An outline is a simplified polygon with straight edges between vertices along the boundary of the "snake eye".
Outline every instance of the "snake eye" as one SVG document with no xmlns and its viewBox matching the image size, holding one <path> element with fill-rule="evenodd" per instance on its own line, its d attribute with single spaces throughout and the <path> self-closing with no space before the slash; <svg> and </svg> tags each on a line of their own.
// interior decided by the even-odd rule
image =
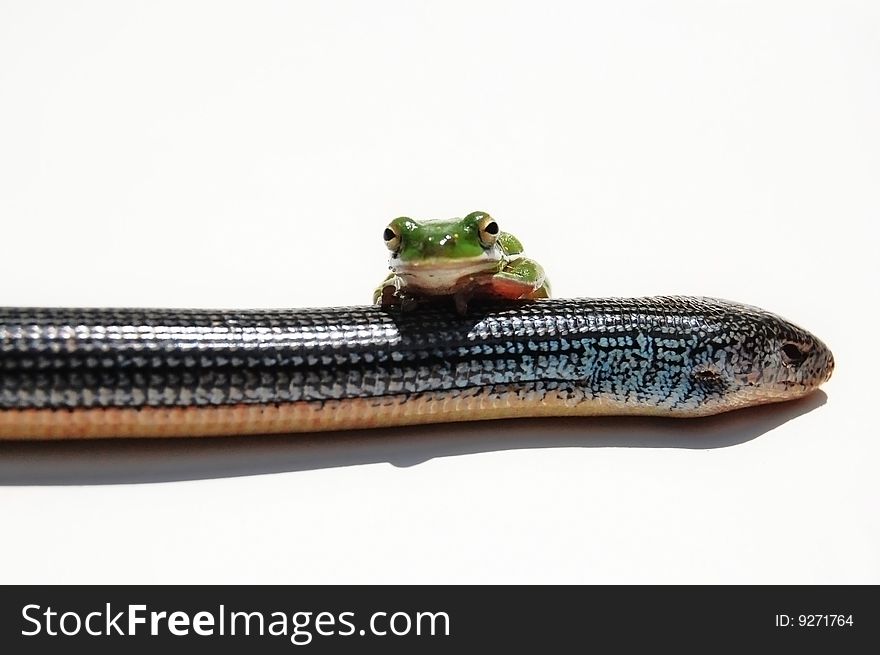
<svg viewBox="0 0 880 655">
<path fill-rule="evenodd" d="M 477 225 L 480 242 L 484 247 L 488 248 L 493 246 L 497 240 L 500 230 L 497 222 L 488 214 L 484 214 L 479 220 Z"/>
<path fill-rule="evenodd" d="M 396 252 L 399 250 L 401 243 L 400 235 L 394 225 L 390 225 L 384 229 L 383 237 L 386 247 L 392 252 Z"/>
<path fill-rule="evenodd" d="M 782 346 L 783 361 L 784 360 L 786 364 L 797 365 L 803 362 L 806 357 L 806 353 L 801 350 L 795 343 L 787 343 Z"/>
</svg>

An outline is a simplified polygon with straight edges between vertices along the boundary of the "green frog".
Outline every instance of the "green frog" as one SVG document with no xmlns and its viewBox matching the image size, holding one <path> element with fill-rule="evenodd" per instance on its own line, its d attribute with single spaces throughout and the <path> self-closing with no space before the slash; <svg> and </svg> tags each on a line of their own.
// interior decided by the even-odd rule
<svg viewBox="0 0 880 655">
<path fill-rule="evenodd" d="M 485 212 L 475 211 L 460 219 L 419 221 L 406 217 L 395 218 L 385 229 L 383 237 L 390 254 L 389 265 L 391 272 L 374 293 L 374 303 L 406 309 L 436 297 L 451 297 L 460 313 L 466 313 L 468 301 L 479 298 L 520 299 L 549 298 L 550 286 L 541 265 L 523 255 L 523 246 L 515 236 L 501 231 L 497 221 Z"/>
</svg>

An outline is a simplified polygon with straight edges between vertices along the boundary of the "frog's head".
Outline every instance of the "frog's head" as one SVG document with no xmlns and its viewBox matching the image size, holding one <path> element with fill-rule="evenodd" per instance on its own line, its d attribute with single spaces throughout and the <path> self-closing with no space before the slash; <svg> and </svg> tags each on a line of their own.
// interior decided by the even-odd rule
<svg viewBox="0 0 880 655">
<path fill-rule="evenodd" d="M 409 287 L 435 294 L 450 293 L 463 281 L 474 275 L 497 269 L 503 260 L 504 254 L 497 238 L 501 233 L 497 222 L 487 213 L 477 211 L 460 219 L 425 221 L 419 222 L 407 217 L 395 218 L 386 228 L 383 236 L 386 245 L 391 252 L 389 266 L 392 271 L 403 278 Z"/>
</svg>

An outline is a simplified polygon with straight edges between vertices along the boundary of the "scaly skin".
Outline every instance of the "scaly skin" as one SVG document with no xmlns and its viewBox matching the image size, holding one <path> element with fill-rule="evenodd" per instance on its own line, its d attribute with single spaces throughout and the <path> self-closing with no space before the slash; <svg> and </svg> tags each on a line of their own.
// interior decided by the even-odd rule
<svg viewBox="0 0 880 655">
<path fill-rule="evenodd" d="M 796 398 L 811 392 L 829 378 L 834 365 L 830 351 L 814 336 L 775 315 L 753 307 L 708 298 L 660 297 L 633 299 L 546 300 L 490 303 L 466 316 L 436 306 L 404 313 L 375 306 L 294 310 L 240 311 L 113 309 L 0 309 L 0 438 L 44 438 L 138 436 L 185 436 L 307 431 L 526 416 L 618 414 L 644 414 L 677 417 L 703 416 L 746 406 Z"/>
</svg>

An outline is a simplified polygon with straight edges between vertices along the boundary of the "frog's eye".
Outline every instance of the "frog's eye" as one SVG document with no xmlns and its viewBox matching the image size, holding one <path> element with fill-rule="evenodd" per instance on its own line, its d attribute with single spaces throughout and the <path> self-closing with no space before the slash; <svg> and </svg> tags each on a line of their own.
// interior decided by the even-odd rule
<svg viewBox="0 0 880 655">
<path fill-rule="evenodd" d="M 485 215 L 479 219 L 477 226 L 480 241 L 484 247 L 490 247 L 494 245 L 499 235 L 500 229 L 496 221 L 490 215 Z"/>
<path fill-rule="evenodd" d="M 383 235 L 386 247 L 392 252 L 396 252 L 399 250 L 401 243 L 400 235 L 397 229 L 394 225 L 390 225 L 385 228 Z"/>
</svg>

